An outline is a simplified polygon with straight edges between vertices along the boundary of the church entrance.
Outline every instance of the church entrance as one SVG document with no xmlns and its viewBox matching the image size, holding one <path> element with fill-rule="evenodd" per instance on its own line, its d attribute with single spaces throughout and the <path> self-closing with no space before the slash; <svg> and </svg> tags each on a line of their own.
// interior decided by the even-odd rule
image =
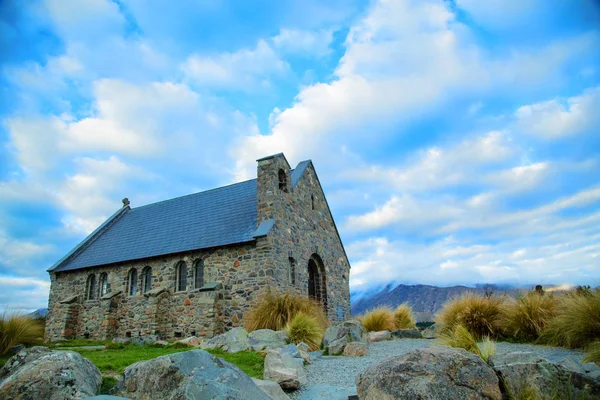
<svg viewBox="0 0 600 400">
<path fill-rule="evenodd" d="M 317 254 L 313 254 L 309 260 L 308 265 L 308 296 L 322 303 L 325 310 L 327 310 L 327 301 L 326 278 L 324 265 L 321 258 Z"/>
</svg>

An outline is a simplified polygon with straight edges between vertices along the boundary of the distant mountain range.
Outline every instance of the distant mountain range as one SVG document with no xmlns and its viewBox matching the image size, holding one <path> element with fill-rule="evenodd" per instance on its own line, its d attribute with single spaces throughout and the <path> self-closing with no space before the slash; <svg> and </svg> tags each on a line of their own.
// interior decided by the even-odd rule
<svg viewBox="0 0 600 400">
<path fill-rule="evenodd" d="M 40 308 L 28 314 L 28 316 L 29 316 L 33 318 L 45 318 L 47 314 L 48 310 L 48 308 Z"/>
<path fill-rule="evenodd" d="M 526 292 L 528 289 L 502 287 L 491 285 L 482 285 L 478 287 L 455 286 L 449 287 L 440 287 L 425 285 L 408 285 L 400 284 L 394 288 L 390 285 L 380 290 L 368 293 L 352 293 L 353 301 L 351 307 L 352 315 L 359 315 L 368 310 L 380 306 L 389 306 L 394 308 L 403 303 L 409 304 L 412 308 L 418 321 L 432 321 L 435 315 L 443 306 L 447 301 L 466 292 L 472 292 L 483 295 L 487 292 L 496 295 L 507 295 L 515 298 L 518 294 Z"/>
</svg>

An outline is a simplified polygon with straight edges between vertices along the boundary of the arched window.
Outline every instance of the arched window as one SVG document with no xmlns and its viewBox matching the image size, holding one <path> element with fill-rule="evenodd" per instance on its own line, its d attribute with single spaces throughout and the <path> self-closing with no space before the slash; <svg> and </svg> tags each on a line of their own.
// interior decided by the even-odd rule
<svg viewBox="0 0 600 400">
<path fill-rule="evenodd" d="M 176 269 L 176 291 L 183 291 L 187 290 L 187 267 L 185 261 L 181 261 L 177 264 Z"/>
<path fill-rule="evenodd" d="M 142 287 L 143 293 L 146 293 L 152 290 L 152 268 L 149 266 L 147 266 L 143 269 L 142 274 Z"/>
<path fill-rule="evenodd" d="M 194 288 L 197 289 L 201 288 L 204 284 L 204 261 L 201 259 L 196 261 L 194 269 Z"/>
<path fill-rule="evenodd" d="M 278 174 L 279 185 L 279 189 L 283 191 L 283 192 L 287 192 L 288 191 L 287 186 L 287 179 L 285 171 L 283 169 L 279 169 Z"/>
<path fill-rule="evenodd" d="M 100 297 L 102 297 L 106 295 L 108 290 L 108 277 L 106 272 L 100 274 L 99 288 L 100 292 L 99 293 Z"/>
<path fill-rule="evenodd" d="M 137 271 L 134 267 L 129 271 L 128 276 L 127 291 L 129 296 L 135 296 L 137 293 Z"/>
<path fill-rule="evenodd" d="M 293 257 L 289 257 L 290 269 L 290 281 L 292 286 L 295 286 L 296 282 L 296 275 L 295 260 Z"/>
<path fill-rule="evenodd" d="M 86 284 L 86 300 L 91 300 L 95 298 L 96 296 L 96 279 L 94 274 L 90 274 L 92 275 L 89 275 Z"/>
<path fill-rule="evenodd" d="M 315 210 L 315 202 L 314 195 L 311 194 L 311 206 L 312 210 Z"/>
</svg>

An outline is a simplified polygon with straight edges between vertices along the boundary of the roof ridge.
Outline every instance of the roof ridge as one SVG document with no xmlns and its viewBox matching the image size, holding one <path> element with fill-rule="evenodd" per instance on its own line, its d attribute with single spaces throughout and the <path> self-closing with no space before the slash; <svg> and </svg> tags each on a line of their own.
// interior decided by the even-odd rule
<svg viewBox="0 0 600 400">
<path fill-rule="evenodd" d="M 135 207 L 131 208 L 131 211 L 133 211 L 150 206 L 167 202 L 181 199 L 187 197 L 195 196 L 201 194 L 218 190 L 223 189 L 257 180 L 257 178 L 247 180 L 233 183 L 218 187 L 205 190 L 198 192 L 162 200 L 156 202 L 150 203 Z"/>
</svg>

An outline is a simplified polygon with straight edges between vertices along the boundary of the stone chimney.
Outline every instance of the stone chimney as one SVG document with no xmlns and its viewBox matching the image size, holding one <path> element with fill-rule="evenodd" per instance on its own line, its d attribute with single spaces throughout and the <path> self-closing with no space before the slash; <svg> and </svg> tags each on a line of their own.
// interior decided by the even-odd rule
<svg viewBox="0 0 600 400">
<path fill-rule="evenodd" d="M 262 158 L 257 160 L 257 223 L 270 219 L 277 220 L 282 209 L 291 190 L 291 185 L 290 166 L 282 152 L 274 155 Z"/>
</svg>

